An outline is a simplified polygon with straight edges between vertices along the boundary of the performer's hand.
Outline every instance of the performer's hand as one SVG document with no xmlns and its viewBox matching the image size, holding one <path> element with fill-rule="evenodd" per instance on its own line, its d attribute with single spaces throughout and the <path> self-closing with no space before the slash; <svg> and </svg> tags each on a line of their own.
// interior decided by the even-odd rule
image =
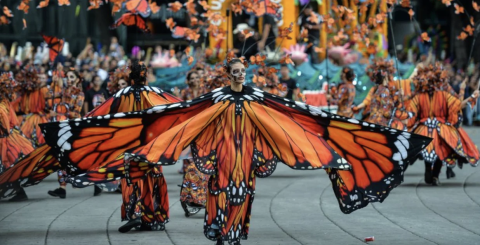
<svg viewBox="0 0 480 245">
<path fill-rule="evenodd" d="M 354 113 L 358 113 L 360 109 L 356 106 L 354 106 L 353 108 L 352 106 L 352 110 Z"/>
<path fill-rule="evenodd" d="M 479 97 L 479 92 L 480 94 L 479 90 L 477 90 L 473 92 L 472 96 L 475 100 L 476 99 Z"/>
<path fill-rule="evenodd" d="M 460 89 L 465 89 L 468 81 L 468 77 L 466 77 L 460 85 Z"/>
</svg>

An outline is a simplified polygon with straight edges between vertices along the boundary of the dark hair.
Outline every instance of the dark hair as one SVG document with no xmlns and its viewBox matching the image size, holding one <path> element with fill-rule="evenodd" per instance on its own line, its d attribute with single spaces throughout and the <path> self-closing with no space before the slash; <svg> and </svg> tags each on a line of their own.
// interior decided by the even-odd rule
<svg viewBox="0 0 480 245">
<path fill-rule="evenodd" d="M 146 84 L 147 68 L 144 63 L 137 60 L 132 60 L 130 69 L 131 71 L 129 76 L 129 80 L 130 78 L 132 84 Z"/>
<path fill-rule="evenodd" d="M 313 5 L 314 4 L 308 3 L 305 8 L 306 9 L 313 9 Z"/>
<path fill-rule="evenodd" d="M 239 63 L 243 64 L 242 60 L 237 58 L 234 58 L 229 61 L 227 63 L 225 67 L 226 67 L 226 72 L 229 74 L 231 71 L 232 64 L 233 65 L 237 63 Z"/>
<path fill-rule="evenodd" d="M 103 81 L 99 75 L 95 75 L 93 76 L 92 77 L 91 82 L 95 82 L 95 80 L 97 77 L 100 78 L 100 82 L 101 80 L 103 84 Z"/>
<path fill-rule="evenodd" d="M 69 72 L 73 72 L 78 79 L 82 80 L 82 79 L 79 72 L 75 69 L 72 67 L 70 67 L 66 70 L 65 75 Z"/>
<path fill-rule="evenodd" d="M 351 82 L 352 81 L 355 79 L 355 74 L 352 69 L 348 67 L 344 67 L 342 70 L 342 71 L 345 75 L 346 80 Z"/>
<path fill-rule="evenodd" d="M 187 76 L 187 81 L 189 81 L 190 80 L 192 75 L 195 74 L 199 75 L 198 74 L 196 71 L 192 71 L 188 73 Z"/>
<path fill-rule="evenodd" d="M 382 75 L 382 70 L 377 71 L 374 75 L 374 80 L 373 82 L 377 84 L 382 84 L 385 77 L 386 76 Z"/>
<path fill-rule="evenodd" d="M 288 65 L 286 64 L 281 64 L 281 68 L 288 68 Z"/>
</svg>

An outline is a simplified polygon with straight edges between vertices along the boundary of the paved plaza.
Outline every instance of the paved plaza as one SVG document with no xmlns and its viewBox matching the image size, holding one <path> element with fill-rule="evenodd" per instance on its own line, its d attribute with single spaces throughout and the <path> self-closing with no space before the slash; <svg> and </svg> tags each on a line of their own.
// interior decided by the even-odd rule
<svg viewBox="0 0 480 245">
<path fill-rule="evenodd" d="M 375 241 L 370 244 L 463 244 L 467 245 L 480 244 L 480 167 L 476 168 L 465 166 L 462 170 L 455 168 L 456 178 L 447 180 L 443 169 L 441 176 L 442 187 L 427 186 L 423 181 L 424 162 L 416 162 L 406 173 L 404 183 L 393 191 L 384 203 L 376 203 L 346 216 L 340 210 L 325 171 L 295 171 L 281 165 L 271 177 L 258 180 L 249 239 L 241 244 L 284 245 L 311 244 L 362 244 L 365 237 L 375 236 Z M 164 167 L 165 176 L 167 180 L 170 200 L 170 222 L 166 226 L 166 231 L 118 233 L 117 229 L 121 225 L 120 214 L 121 195 L 117 193 L 104 193 L 100 196 L 93 198 L 93 187 L 82 189 L 72 189 L 69 185 L 66 199 L 51 198 L 46 192 L 58 187 L 56 175 L 52 175 L 40 184 L 26 189 L 29 201 L 14 203 L 0 201 L 0 245 L 7 245 L 95 245 L 154 244 L 167 245 L 174 244 L 181 245 L 214 244 L 203 236 L 203 212 L 191 217 L 186 218 L 179 202 L 180 183 L 183 177 L 176 172 L 180 165 Z M 475 142 L 480 146 L 480 128 L 465 128 Z"/>
</svg>

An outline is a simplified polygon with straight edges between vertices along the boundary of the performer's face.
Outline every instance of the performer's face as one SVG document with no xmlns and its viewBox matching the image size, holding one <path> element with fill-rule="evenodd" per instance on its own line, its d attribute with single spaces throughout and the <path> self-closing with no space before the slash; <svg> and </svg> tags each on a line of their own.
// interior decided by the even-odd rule
<svg viewBox="0 0 480 245">
<path fill-rule="evenodd" d="M 128 84 L 124 79 L 120 79 L 118 83 L 119 89 L 120 89 L 124 88 L 128 86 Z"/>
<path fill-rule="evenodd" d="M 188 81 L 188 85 L 192 87 L 197 87 L 199 84 L 200 77 L 198 73 L 192 73 L 190 76 L 189 80 Z"/>
<path fill-rule="evenodd" d="M 39 84 L 40 82 L 40 87 L 42 87 L 46 86 L 47 81 L 47 77 L 46 74 L 38 74 Z"/>
<path fill-rule="evenodd" d="M 71 85 L 76 85 L 77 79 L 77 77 L 74 72 L 67 72 L 66 76 L 67 75 L 68 84 Z"/>
<path fill-rule="evenodd" d="M 243 84 L 245 80 L 246 72 L 245 66 L 241 63 L 236 63 L 231 66 L 231 69 L 230 75 L 232 83 L 233 82 Z"/>
</svg>

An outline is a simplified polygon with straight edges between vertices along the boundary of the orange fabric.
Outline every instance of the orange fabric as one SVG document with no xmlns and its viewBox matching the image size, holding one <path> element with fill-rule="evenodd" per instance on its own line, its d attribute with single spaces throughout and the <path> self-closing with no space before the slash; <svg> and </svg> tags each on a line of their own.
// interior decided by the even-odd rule
<svg viewBox="0 0 480 245">
<path fill-rule="evenodd" d="M 28 139 L 24 137 L 21 131 L 19 130 L 17 118 L 13 109 L 9 101 L 5 100 L 0 103 L 0 170 L 0 174 L 8 169 L 13 166 L 15 162 L 25 155 L 28 154 L 34 150 L 32 143 Z"/>
<path fill-rule="evenodd" d="M 426 162 L 433 162 L 437 159 L 452 164 L 456 163 L 453 159 L 466 157 L 458 131 L 454 126 L 458 121 L 458 114 L 461 109 L 461 101 L 457 98 L 449 93 L 444 91 L 435 91 L 431 96 L 427 93 L 419 93 L 410 101 L 408 110 L 413 112 L 416 115 L 408 120 L 408 127 L 412 127 L 414 133 L 433 138 L 433 141 L 428 145 L 424 151 L 424 157 Z"/>
</svg>

